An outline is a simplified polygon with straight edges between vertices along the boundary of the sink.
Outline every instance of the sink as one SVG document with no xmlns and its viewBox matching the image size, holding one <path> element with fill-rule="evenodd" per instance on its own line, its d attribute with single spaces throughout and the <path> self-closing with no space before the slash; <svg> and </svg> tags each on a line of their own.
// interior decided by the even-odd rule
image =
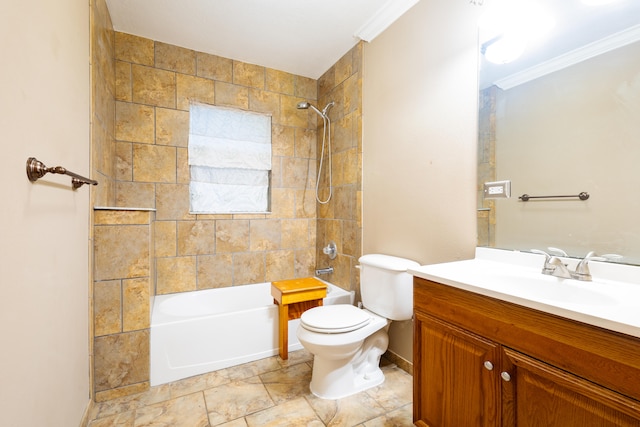
<svg viewBox="0 0 640 427">
<path fill-rule="evenodd" d="M 487 256 L 478 256 L 478 251 L 475 259 L 428 265 L 408 269 L 415 276 L 560 316 L 627 334 L 640 337 L 640 269 L 636 267 L 611 265 L 610 263 L 592 263 L 592 282 L 560 278 L 540 273 L 544 258 L 538 255 L 523 253 L 512 254 L 506 261 L 491 253 Z M 575 268 L 576 260 L 566 260 L 570 263 L 570 269 Z"/>
<path fill-rule="evenodd" d="M 542 302 L 546 301 L 556 303 L 576 305 L 588 305 L 595 306 L 621 304 L 621 300 L 615 296 L 606 293 L 607 285 L 596 281 L 584 282 L 571 279 L 564 279 L 542 274 L 538 271 L 534 272 L 523 270 L 516 273 L 497 270 L 492 273 L 486 274 L 486 280 L 490 280 L 495 286 L 517 296 Z"/>
</svg>

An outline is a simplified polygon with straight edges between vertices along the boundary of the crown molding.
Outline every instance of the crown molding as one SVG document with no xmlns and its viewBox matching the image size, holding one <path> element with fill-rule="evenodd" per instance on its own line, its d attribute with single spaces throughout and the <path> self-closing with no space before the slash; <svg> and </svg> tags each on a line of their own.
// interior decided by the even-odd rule
<svg viewBox="0 0 640 427">
<path fill-rule="evenodd" d="M 407 11 L 416 4 L 420 0 L 389 0 L 378 10 L 376 14 L 365 23 L 360 29 L 356 31 L 355 36 L 363 41 L 370 42 L 374 39 L 394 22 Z"/>
<path fill-rule="evenodd" d="M 618 48 L 640 40 L 640 24 L 627 29 L 604 38 L 546 61 L 534 66 L 495 81 L 495 85 L 504 90 L 507 90 L 522 84 L 597 56 Z"/>
</svg>

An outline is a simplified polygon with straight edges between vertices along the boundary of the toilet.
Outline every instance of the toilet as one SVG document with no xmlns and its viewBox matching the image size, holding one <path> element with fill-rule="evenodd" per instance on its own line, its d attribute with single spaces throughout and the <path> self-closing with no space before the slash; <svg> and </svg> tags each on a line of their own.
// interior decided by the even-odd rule
<svg viewBox="0 0 640 427">
<path fill-rule="evenodd" d="M 388 329 L 392 320 L 407 320 L 413 317 L 413 279 L 406 269 L 419 266 L 417 262 L 402 258 L 379 254 L 371 254 L 360 257 L 360 286 L 363 308 L 359 308 L 348 304 L 328 305 L 309 309 L 302 314 L 296 333 L 301 345 L 314 355 L 312 378 L 310 385 L 311 392 L 318 397 L 326 399 L 339 399 L 379 385 L 384 381 L 384 376 L 379 366 L 380 357 L 388 349 Z"/>
</svg>

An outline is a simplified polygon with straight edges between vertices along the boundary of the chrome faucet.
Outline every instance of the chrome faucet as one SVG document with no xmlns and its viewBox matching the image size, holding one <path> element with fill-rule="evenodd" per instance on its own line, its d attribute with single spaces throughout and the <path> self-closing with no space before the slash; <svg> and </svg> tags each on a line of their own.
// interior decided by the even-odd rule
<svg viewBox="0 0 640 427">
<path fill-rule="evenodd" d="M 536 249 L 530 250 L 534 253 L 540 254 L 545 256 L 545 261 L 541 273 L 547 275 L 551 275 L 556 277 L 565 278 L 572 278 L 572 274 L 564 263 L 557 256 L 552 256 L 546 252 Z M 557 251 L 560 251 L 555 248 L 551 248 Z"/>
<path fill-rule="evenodd" d="M 333 273 L 334 269 L 330 266 L 331 267 L 317 269 L 315 270 L 316 276 Z"/>
<path fill-rule="evenodd" d="M 577 264 L 575 271 L 572 275 L 572 278 L 577 280 L 584 281 L 591 281 L 592 277 L 590 273 L 588 262 L 591 260 L 604 261 L 608 258 L 604 257 L 596 256 L 595 252 L 591 251 Z"/>
<path fill-rule="evenodd" d="M 572 279 L 583 281 L 591 281 L 592 277 L 590 273 L 588 264 L 590 260 L 603 261 L 607 259 L 606 257 L 596 256 L 595 252 L 591 251 L 576 265 L 575 271 L 570 271 L 565 263 L 563 263 L 561 259 L 555 256 L 552 256 L 545 252 L 537 249 L 532 249 L 533 253 L 541 254 L 545 256 L 545 260 L 542 270 L 542 274 L 551 275 L 556 277 Z M 555 248 L 548 248 L 552 250 L 566 254 L 562 251 Z"/>
</svg>

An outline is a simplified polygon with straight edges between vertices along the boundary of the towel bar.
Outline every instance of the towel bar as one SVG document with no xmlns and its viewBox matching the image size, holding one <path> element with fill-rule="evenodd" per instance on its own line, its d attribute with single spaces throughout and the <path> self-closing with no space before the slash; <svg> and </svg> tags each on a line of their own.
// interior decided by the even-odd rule
<svg viewBox="0 0 640 427">
<path fill-rule="evenodd" d="M 72 177 L 72 186 L 74 190 L 85 184 L 98 185 L 97 181 L 89 179 L 67 170 L 66 168 L 59 166 L 48 168 L 40 161 L 33 157 L 28 157 L 26 165 L 26 170 L 28 178 L 32 183 L 43 177 L 47 173 L 64 174 Z"/>
</svg>

